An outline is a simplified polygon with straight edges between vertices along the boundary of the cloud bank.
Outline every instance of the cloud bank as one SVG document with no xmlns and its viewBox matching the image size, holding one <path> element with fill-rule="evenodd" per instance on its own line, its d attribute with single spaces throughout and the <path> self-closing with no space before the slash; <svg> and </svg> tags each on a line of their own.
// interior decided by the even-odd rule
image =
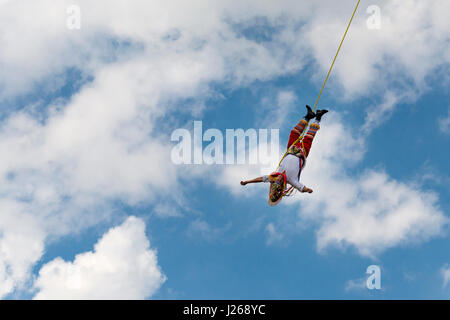
<svg viewBox="0 0 450 320">
<path fill-rule="evenodd" d="M 57 258 L 47 263 L 40 269 L 38 277 L 35 282 L 35 286 L 38 292 L 33 299 L 142 299 L 150 297 L 159 289 L 166 279 L 158 264 L 156 251 L 150 248 L 150 244 L 145 234 L 145 224 L 141 219 L 131 216 L 120 226 L 110 229 L 96 244 L 93 251 L 78 254 L 72 262 Z"/>
</svg>

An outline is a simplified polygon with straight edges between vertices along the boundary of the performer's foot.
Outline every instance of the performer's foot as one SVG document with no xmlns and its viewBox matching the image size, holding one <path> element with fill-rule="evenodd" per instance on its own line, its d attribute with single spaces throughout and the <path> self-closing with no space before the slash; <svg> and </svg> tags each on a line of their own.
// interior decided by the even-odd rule
<svg viewBox="0 0 450 320">
<path fill-rule="evenodd" d="M 327 113 L 329 111 L 324 109 L 322 110 L 318 110 L 316 111 L 316 115 L 315 117 L 318 122 L 320 122 L 323 115 Z"/>
<path fill-rule="evenodd" d="M 306 121 L 310 121 L 312 119 L 316 117 L 316 114 L 314 113 L 309 105 L 306 105 L 307 111 L 307 113 L 304 118 Z"/>
</svg>

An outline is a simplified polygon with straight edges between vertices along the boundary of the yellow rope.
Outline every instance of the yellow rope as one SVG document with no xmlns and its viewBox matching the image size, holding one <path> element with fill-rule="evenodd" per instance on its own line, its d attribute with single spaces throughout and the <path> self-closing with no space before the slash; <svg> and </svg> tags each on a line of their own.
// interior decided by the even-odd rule
<svg viewBox="0 0 450 320">
<path fill-rule="evenodd" d="M 314 112 L 317 106 L 319 100 L 321 96 L 323 90 L 326 84 L 332 69 L 339 53 L 342 45 L 349 29 L 360 2 L 360 0 L 358 0 L 350 20 L 348 24 L 345 32 L 343 36 L 337 51 L 332 63 L 326 77 L 318 96 L 314 105 L 313 112 Z M 308 128 L 309 122 L 308 120 L 308 124 L 305 127 L 301 135 L 296 141 L 290 145 L 288 149 L 294 145 L 303 138 L 304 135 Z M 288 152 L 287 150 L 280 161 L 278 166 L 280 166 L 282 161 L 286 156 Z M 303 142 L 302 140 L 302 142 L 302 147 L 304 151 Z"/>
</svg>

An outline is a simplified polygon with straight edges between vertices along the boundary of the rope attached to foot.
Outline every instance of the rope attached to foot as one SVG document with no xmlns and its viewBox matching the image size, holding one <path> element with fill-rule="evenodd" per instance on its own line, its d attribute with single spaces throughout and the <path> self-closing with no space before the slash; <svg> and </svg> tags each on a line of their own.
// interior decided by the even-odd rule
<svg viewBox="0 0 450 320">
<path fill-rule="evenodd" d="M 360 1 L 361 0 L 358 0 L 350 20 L 348 24 L 345 32 L 343 36 L 332 63 L 326 77 L 318 96 L 314 105 L 313 112 L 314 112 L 317 106 L 319 100 L 326 84 L 332 69 L 334 65 L 341 48 L 348 31 L 353 19 L 359 5 Z M 307 132 L 309 122 L 308 120 L 308 124 L 304 129 L 301 135 L 290 145 L 288 149 L 297 143 L 302 139 L 302 147 L 304 150 L 303 143 L 303 137 L 305 132 Z M 282 161 L 286 156 L 288 152 L 287 150 L 280 161 L 278 166 L 280 166 Z"/>
</svg>

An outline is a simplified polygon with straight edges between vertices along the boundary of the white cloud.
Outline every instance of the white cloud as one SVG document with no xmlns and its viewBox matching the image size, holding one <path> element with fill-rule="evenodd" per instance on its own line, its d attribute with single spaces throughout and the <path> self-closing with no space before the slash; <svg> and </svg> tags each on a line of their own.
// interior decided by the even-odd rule
<svg viewBox="0 0 450 320">
<path fill-rule="evenodd" d="M 267 234 L 267 240 L 266 242 L 268 245 L 273 244 L 273 243 L 282 241 L 284 239 L 284 235 L 282 233 L 278 231 L 273 223 L 269 223 L 268 225 L 267 223 L 265 230 Z"/>
<path fill-rule="evenodd" d="M 154 210 L 155 214 L 159 216 L 160 217 L 165 217 L 163 218 L 170 217 L 182 217 L 183 215 L 175 207 L 173 203 L 169 204 L 170 203 L 159 203 L 155 205 Z"/>
<path fill-rule="evenodd" d="M 370 3 L 366 1 L 361 3 L 360 11 L 355 18 L 344 44 L 333 73 L 339 80 L 348 95 L 367 93 L 374 94 L 379 88 L 388 88 L 396 82 L 404 89 L 410 89 L 408 82 L 412 82 L 412 89 L 423 87 L 426 75 L 436 67 L 450 62 L 450 49 L 445 40 L 450 24 L 443 14 L 450 9 L 450 4 L 446 1 L 425 2 L 414 0 L 404 1 L 381 1 L 377 3 L 381 10 L 381 30 L 368 30 L 366 23 L 368 16 L 364 10 Z M 337 30 L 345 30 L 352 3 L 345 6 L 340 5 L 337 15 L 335 5 L 323 10 L 320 19 L 314 19 L 309 32 L 309 37 L 323 72 L 329 69 L 330 59 L 334 55 L 339 39 L 335 35 Z"/>
<path fill-rule="evenodd" d="M 443 278 L 443 285 L 445 288 L 450 281 L 450 268 L 448 264 L 445 264 L 441 269 L 441 274 Z"/>
<path fill-rule="evenodd" d="M 78 254 L 72 262 L 57 258 L 47 263 L 40 269 L 38 277 L 35 282 L 35 287 L 39 290 L 34 299 L 142 299 L 150 297 L 159 289 L 166 279 L 158 264 L 156 251 L 150 248 L 150 244 L 145 234 L 145 224 L 141 219 L 130 217 L 121 225 L 111 229 L 97 242 L 93 251 Z"/>
<path fill-rule="evenodd" d="M 261 106 L 256 111 L 258 118 L 260 118 L 258 122 L 260 127 L 273 128 L 279 129 L 284 125 L 287 118 L 290 110 L 298 104 L 298 99 L 296 95 L 293 91 L 289 90 L 277 90 L 276 92 L 263 97 L 261 102 Z"/>
<path fill-rule="evenodd" d="M 444 228 L 450 221 L 439 208 L 437 195 L 430 191 L 421 190 L 417 184 L 400 182 L 390 177 L 382 170 L 366 169 L 363 173 L 355 175 L 349 172 L 363 159 L 365 152 L 365 135 L 360 133 L 365 129 L 356 130 L 348 124 L 344 124 L 337 113 L 331 111 L 322 122 L 322 128 L 316 137 L 302 177 L 302 182 L 314 190 L 312 194 L 297 194 L 292 198 L 285 199 L 281 205 L 296 206 L 301 202 L 301 208 L 298 214 L 301 221 L 312 221 L 318 228 L 316 235 L 318 250 L 324 252 L 326 248 L 334 246 L 342 248 L 353 247 L 362 255 L 374 258 L 378 254 L 392 247 L 423 241 L 443 234 Z M 221 181 L 231 192 L 240 196 L 262 194 L 261 199 L 266 196 L 266 185 L 240 187 L 237 183 L 241 177 L 246 178 L 248 168 L 244 167 L 224 168 L 222 172 L 224 177 Z M 269 226 L 266 230 L 270 234 L 276 235 L 275 229 Z M 282 229 L 290 230 L 289 226 Z"/>
<path fill-rule="evenodd" d="M 203 94 L 203 81 L 211 81 L 220 71 L 220 65 L 208 51 L 176 53 L 176 47 L 166 51 L 146 55 L 104 66 L 98 65 L 94 81 L 79 92 L 66 105 L 50 107 L 47 119 L 43 122 L 25 109 L 4 120 L 0 128 L 0 151 L 3 157 L 0 161 L 1 197 L 19 208 L 25 200 L 29 204 L 25 206 L 27 216 L 36 221 L 35 232 L 26 235 L 31 238 L 35 233 L 40 236 L 29 240 L 43 246 L 44 239 L 55 241 L 58 237 L 92 225 L 113 214 L 109 207 L 100 216 L 88 214 L 97 208 L 106 206 L 110 199 L 120 199 L 132 205 L 142 201 L 150 202 L 176 185 L 176 167 L 167 161 L 170 150 L 157 134 L 152 133 L 156 119 L 168 112 L 170 108 L 164 108 L 170 100 Z M 4 267 L 4 277 L 5 288 L 0 295 L 4 295 L 12 291 L 24 275 L 13 276 L 29 268 L 40 258 L 42 247 L 38 254 L 32 254 L 16 263 L 8 254 L 0 255 L 1 263 Z M 0 240 L 5 250 L 13 250 L 6 237 L 13 229 L 13 225 L 21 223 L 18 214 L 9 224 L 0 226 Z M 20 88 L 26 89 L 21 83 Z"/>
<path fill-rule="evenodd" d="M 14 88 L 15 92 L 29 88 L 22 82 L 33 83 L 44 76 L 71 66 L 94 72 L 105 63 L 103 58 L 110 53 L 111 46 L 104 42 L 105 36 L 114 37 L 148 45 L 154 52 L 167 50 L 175 47 L 184 55 L 194 48 L 209 48 L 211 55 L 216 57 L 228 74 L 218 74 L 240 82 L 244 80 L 263 79 L 302 69 L 311 57 L 317 60 L 321 70 L 315 75 L 321 81 L 328 68 L 354 5 L 351 1 L 344 5 L 330 1 L 307 3 L 285 0 L 275 5 L 267 1 L 230 1 L 223 3 L 200 1 L 189 4 L 181 0 L 169 3 L 151 3 L 139 0 L 130 1 L 125 15 L 121 4 L 104 1 L 78 1 L 82 15 L 82 27 L 80 31 L 71 31 L 66 28 L 66 8 L 73 2 L 66 0 L 55 5 L 51 0 L 6 2 L 2 4 L 3 23 L 9 25 L 1 40 L 4 47 L 0 60 L 8 73 L 1 85 Z M 352 25 L 333 74 L 345 90 L 346 96 L 374 93 L 383 88 L 389 88 L 401 75 L 405 79 L 411 79 L 416 88 L 423 85 L 425 76 L 437 66 L 449 63 L 450 51 L 445 41 L 449 24 L 444 13 L 449 9 L 448 1 L 443 0 L 426 3 L 416 0 L 406 0 L 401 2 L 380 1 L 382 29 L 378 30 L 369 30 L 366 25 L 367 14 L 364 9 L 371 3 L 363 1 Z M 257 43 L 242 30 L 257 30 L 268 25 L 275 27 L 277 31 L 264 43 Z M 35 59 L 28 59 L 31 51 Z M 208 17 L 203 16 L 205 11 L 209 12 Z M 50 45 L 54 51 L 47 52 Z"/>
<path fill-rule="evenodd" d="M 345 291 L 348 292 L 352 291 L 356 291 L 358 292 L 367 290 L 367 284 L 366 286 L 367 279 L 363 277 L 362 278 L 356 279 L 352 279 L 347 281 L 345 285 Z"/>
<path fill-rule="evenodd" d="M 428 75 L 433 79 L 438 68 L 450 64 L 450 47 L 447 40 L 450 23 L 443 13 L 450 11 L 450 3 L 446 0 L 427 2 L 412 0 L 403 1 L 377 1 L 376 5 L 380 7 L 381 19 L 381 30 L 369 30 L 366 25 L 366 21 L 369 17 L 365 9 L 374 3 L 367 1 L 362 1 L 334 67 L 326 91 L 345 100 L 354 100 L 362 96 L 371 97 L 385 96 L 383 100 L 378 106 L 369 106 L 366 129 L 370 129 L 388 119 L 398 103 L 415 101 L 421 94 L 429 90 Z M 315 77 L 319 86 L 330 65 L 330 59 L 334 56 L 339 40 L 338 30 L 345 30 L 349 14 L 354 3 L 344 5 L 338 3 L 321 8 L 319 16 L 312 20 L 306 32 L 307 42 L 311 44 L 314 56 L 321 68 Z M 378 113 L 382 115 L 374 124 L 372 116 Z"/>
<path fill-rule="evenodd" d="M 350 245 L 356 248 L 362 255 L 373 256 L 391 247 L 424 240 L 442 234 L 444 226 L 448 223 L 448 219 L 438 207 L 436 195 L 430 191 L 420 190 L 417 186 L 397 181 L 380 170 L 367 170 L 362 174 L 354 176 L 347 173 L 363 154 L 364 147 L 353 137 L 351 128 L 345 128 L 342 123 L 330 114 L 317 136 L 303 175 L 303 182 L 317 191 L 310 195 L 299 197 L 303 207 L 300 214 L 304 218 L 312 219 L 321 223 L 317 233 L 318 247 L 320 251 L 331 245 L 344 247 Z"/>
<path fill-rule="evenodd" d="M 442 132 L 446 133 L 450 133 L 450 108 L 448 108 L 448 111 L 447 116 L 443 118 L 438 120 L 439 127 Z"/>
<path fill-rule="evenodd" d="M 387 92 L 384 96 L 384 101 L 380 105 L 376 106 L 375 105 L 373 109 L 369 109 L 366 114 L 366 118 L 362 130 L 365 134 L 369 134 L 373 129 L 385 121 L 386 117 L 392 112 L 399 100 L 399 97 L 395 94 L 391 92 Z"/>
<path fill-rule="evenodd" d="M 216 227 L 212 226 L 207 222 L 199 218 L 197 218 L 188 225 L 187 234 L 191 237 L 199 237 L 205 239 L 203 240 L 212 241 L 218 239 L 222 235 L 228 231 L 231 227 L 231 222 L 221 227 Z"/>
<path fill-rule="evenodd" d="M 39 224 L 39 222 L 33 215 L 29 214 L 26 206 L 16 202 L 4 200 L 0 200 L 0 238 L 0 297 L 14 290 L 15 286 L 23 286 L 28 278 L 31 265 L 40 258 L 44 251 L 44 242 L 45 234 Z"/>
</svg>

